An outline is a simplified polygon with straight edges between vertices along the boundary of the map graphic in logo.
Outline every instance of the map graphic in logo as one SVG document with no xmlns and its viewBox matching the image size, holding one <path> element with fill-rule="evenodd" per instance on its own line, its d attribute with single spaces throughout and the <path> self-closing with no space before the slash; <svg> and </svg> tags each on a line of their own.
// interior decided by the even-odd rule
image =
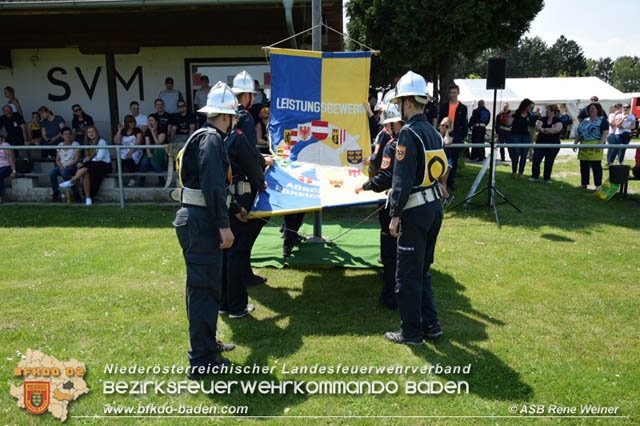
<svg viewBox="0 0 640 426">
<path fill-rule="evenodd" d="M 14 370 L 14 378 L 23 377 L 24 381 L 20 386 L 10 385 L 10 394 L 18 400 L 16 405 L 34 414 L 43 414 L 48 411 L 56 418 L 64 422 L 68 415 L 68 405 L 89 391 L 84 378 L 86 371 L 85 364 L 74 359 L 67 361 L 61 361 L 40 351 L 35 351 L 28 349 L 26 354 Z"/>
</svg>

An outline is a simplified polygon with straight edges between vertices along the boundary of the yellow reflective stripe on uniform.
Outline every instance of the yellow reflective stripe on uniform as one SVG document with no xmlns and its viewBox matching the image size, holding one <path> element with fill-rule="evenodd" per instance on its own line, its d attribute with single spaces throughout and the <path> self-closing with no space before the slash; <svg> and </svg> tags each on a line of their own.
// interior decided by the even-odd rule
<svg viewBox="0 0 640 426">
<path fill-rule="evenodd" d="M 420 187 L 429 186 L 437 182 L 439 178 L 443 176 L 446 173 L 448 166 L 446 155 L 444 149 L 444 142 L 441 136 L 441 148 L 434 150 L 427 150 L 424 142 L 420 136 L 412 129 L 409 126 L 408 128 L 420 141 L 423 147 L 425 159 L 425 171 Z"/>
<path fill-rule="evenodd" d="M 182 161 L 184 153 L 185 153 L 186 149 L 191 141 L 198 135 L 202 133 L 207 132 L 209 128 L 203 128 L 199 129 L 191 135 L 176 157 L 176 168 L 178 172 L 178 179 L 180 187 L 184 187 L 182 180 L 181 172 L 183 161 Z"/>
</svg>

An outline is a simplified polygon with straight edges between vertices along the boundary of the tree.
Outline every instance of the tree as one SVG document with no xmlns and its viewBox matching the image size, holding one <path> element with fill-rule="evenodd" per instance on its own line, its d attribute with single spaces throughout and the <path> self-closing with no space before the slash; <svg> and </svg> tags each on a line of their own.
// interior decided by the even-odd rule
<svg viewBox="0 0 640 426">
<path fill-rule="evenodd" d="M 573 40 L 569 40 L 562 34 L 549 50 L 548 55 L 549 74 L 552 76 L 559 76 L 563 75 L 572 76 L 579 76 L 584 75 L 587 69 L 587 61 L 581 47 Z"/>
<path fill-rule="evenodd" d="M 515 1 L 509 0 L 482 2 L 475 0 L 351 0 L 345 5 L 349 17 L 348 30 L 350 37 L 380 50 L 380 61 L 382 65 L 392 64 L 405 70 L 411 69 L 431 79 L 438 76 L 440 81 L 440 98 L 445 100 L 448 87 L 454 77 L 454 66 L 460 54 L 472 58 L 489 48 L 505 48 L 516 43 L 528 28 L 530 22 L 541 9 L 543 4 L 542 0 Z M 380 70 L 374 69 L 373 81 L 377 81 Z"/>
<path fill-rule="evenodd" d="M 612 77 L 612 83 L 617 89 L 623 92 L 629 92 L 640 91 L 640 59 L 637 57 L 624 56 L 617 58 L 613 66 Z"/>
<path fill-rule="evenodd" d="M 587 67 L 586 74 L 591 76 L 595 76 L 608 83 L 608 84 L 612 84 L 613 71 L 614 61 L 608 57 L 603 58 L 599 58 L 598 60 L 588 59 L 587 62 Z"/>
</svg>

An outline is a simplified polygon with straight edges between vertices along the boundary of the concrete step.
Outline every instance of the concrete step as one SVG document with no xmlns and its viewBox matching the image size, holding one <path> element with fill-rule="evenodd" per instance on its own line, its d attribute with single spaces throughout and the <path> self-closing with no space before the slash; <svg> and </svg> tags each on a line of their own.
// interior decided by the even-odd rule
<svg viewBox="0 0 640 426">
<path fill-rule="evenodd" d="M 13 187 L 5 189 L 5 201 L 22 202 L 51 202 L 52 189 L 39 187 L 31 188 L 18 188 Z M 169 190 L 161 188 L 137 188 L 125 188 L 124 192 L 125 202 L 170 202 Z M 119 190 L 116 188 L 109 189 L 101 186 L 98 196 L 94 198 L 99 202 L 119 202 L 120 198 Z"/>
</svg>

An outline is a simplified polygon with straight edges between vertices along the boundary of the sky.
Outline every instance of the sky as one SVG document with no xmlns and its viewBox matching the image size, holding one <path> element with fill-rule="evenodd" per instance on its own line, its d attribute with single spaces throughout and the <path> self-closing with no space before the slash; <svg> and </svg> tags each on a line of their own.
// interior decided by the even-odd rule
<svg viewBox="0 0 640 426">
<path fill-rule="evenodd" d="M 620 56 L 640 56 L 640 29 L 638 25 L 640 21 L 640 0 L 618 0 L 614 1 L 600 0 L 545 0 L 545 5 L 532 22 L 527 36 L 539 36 L 549 45 L 553 44 L 560 35 L 576 41 L 582 48 L 587 58 L 597 59 L 601 57 L 610 57 L 614 59 Z M 345 13 L 344 20 L 344 32 L 346 33 L 347 18 Z M 345 5 L 349 0 L 344 0 Z"/>
<path fill-rule="evenodd" d="M 545 5 L 532 22 L 527 36 L 538 36 L 551 46 L 562 33 L 566 38 L 575 40 L 582 48 L 587 58 L 595 59 L 608 56 L 614 59 L 620 56 L 640 56 L 640 30 L 638 26 L 640 19 L 640 0 L 618 0 L 614 1 L 598 0 L 545 0 Z"/>
</svg>

